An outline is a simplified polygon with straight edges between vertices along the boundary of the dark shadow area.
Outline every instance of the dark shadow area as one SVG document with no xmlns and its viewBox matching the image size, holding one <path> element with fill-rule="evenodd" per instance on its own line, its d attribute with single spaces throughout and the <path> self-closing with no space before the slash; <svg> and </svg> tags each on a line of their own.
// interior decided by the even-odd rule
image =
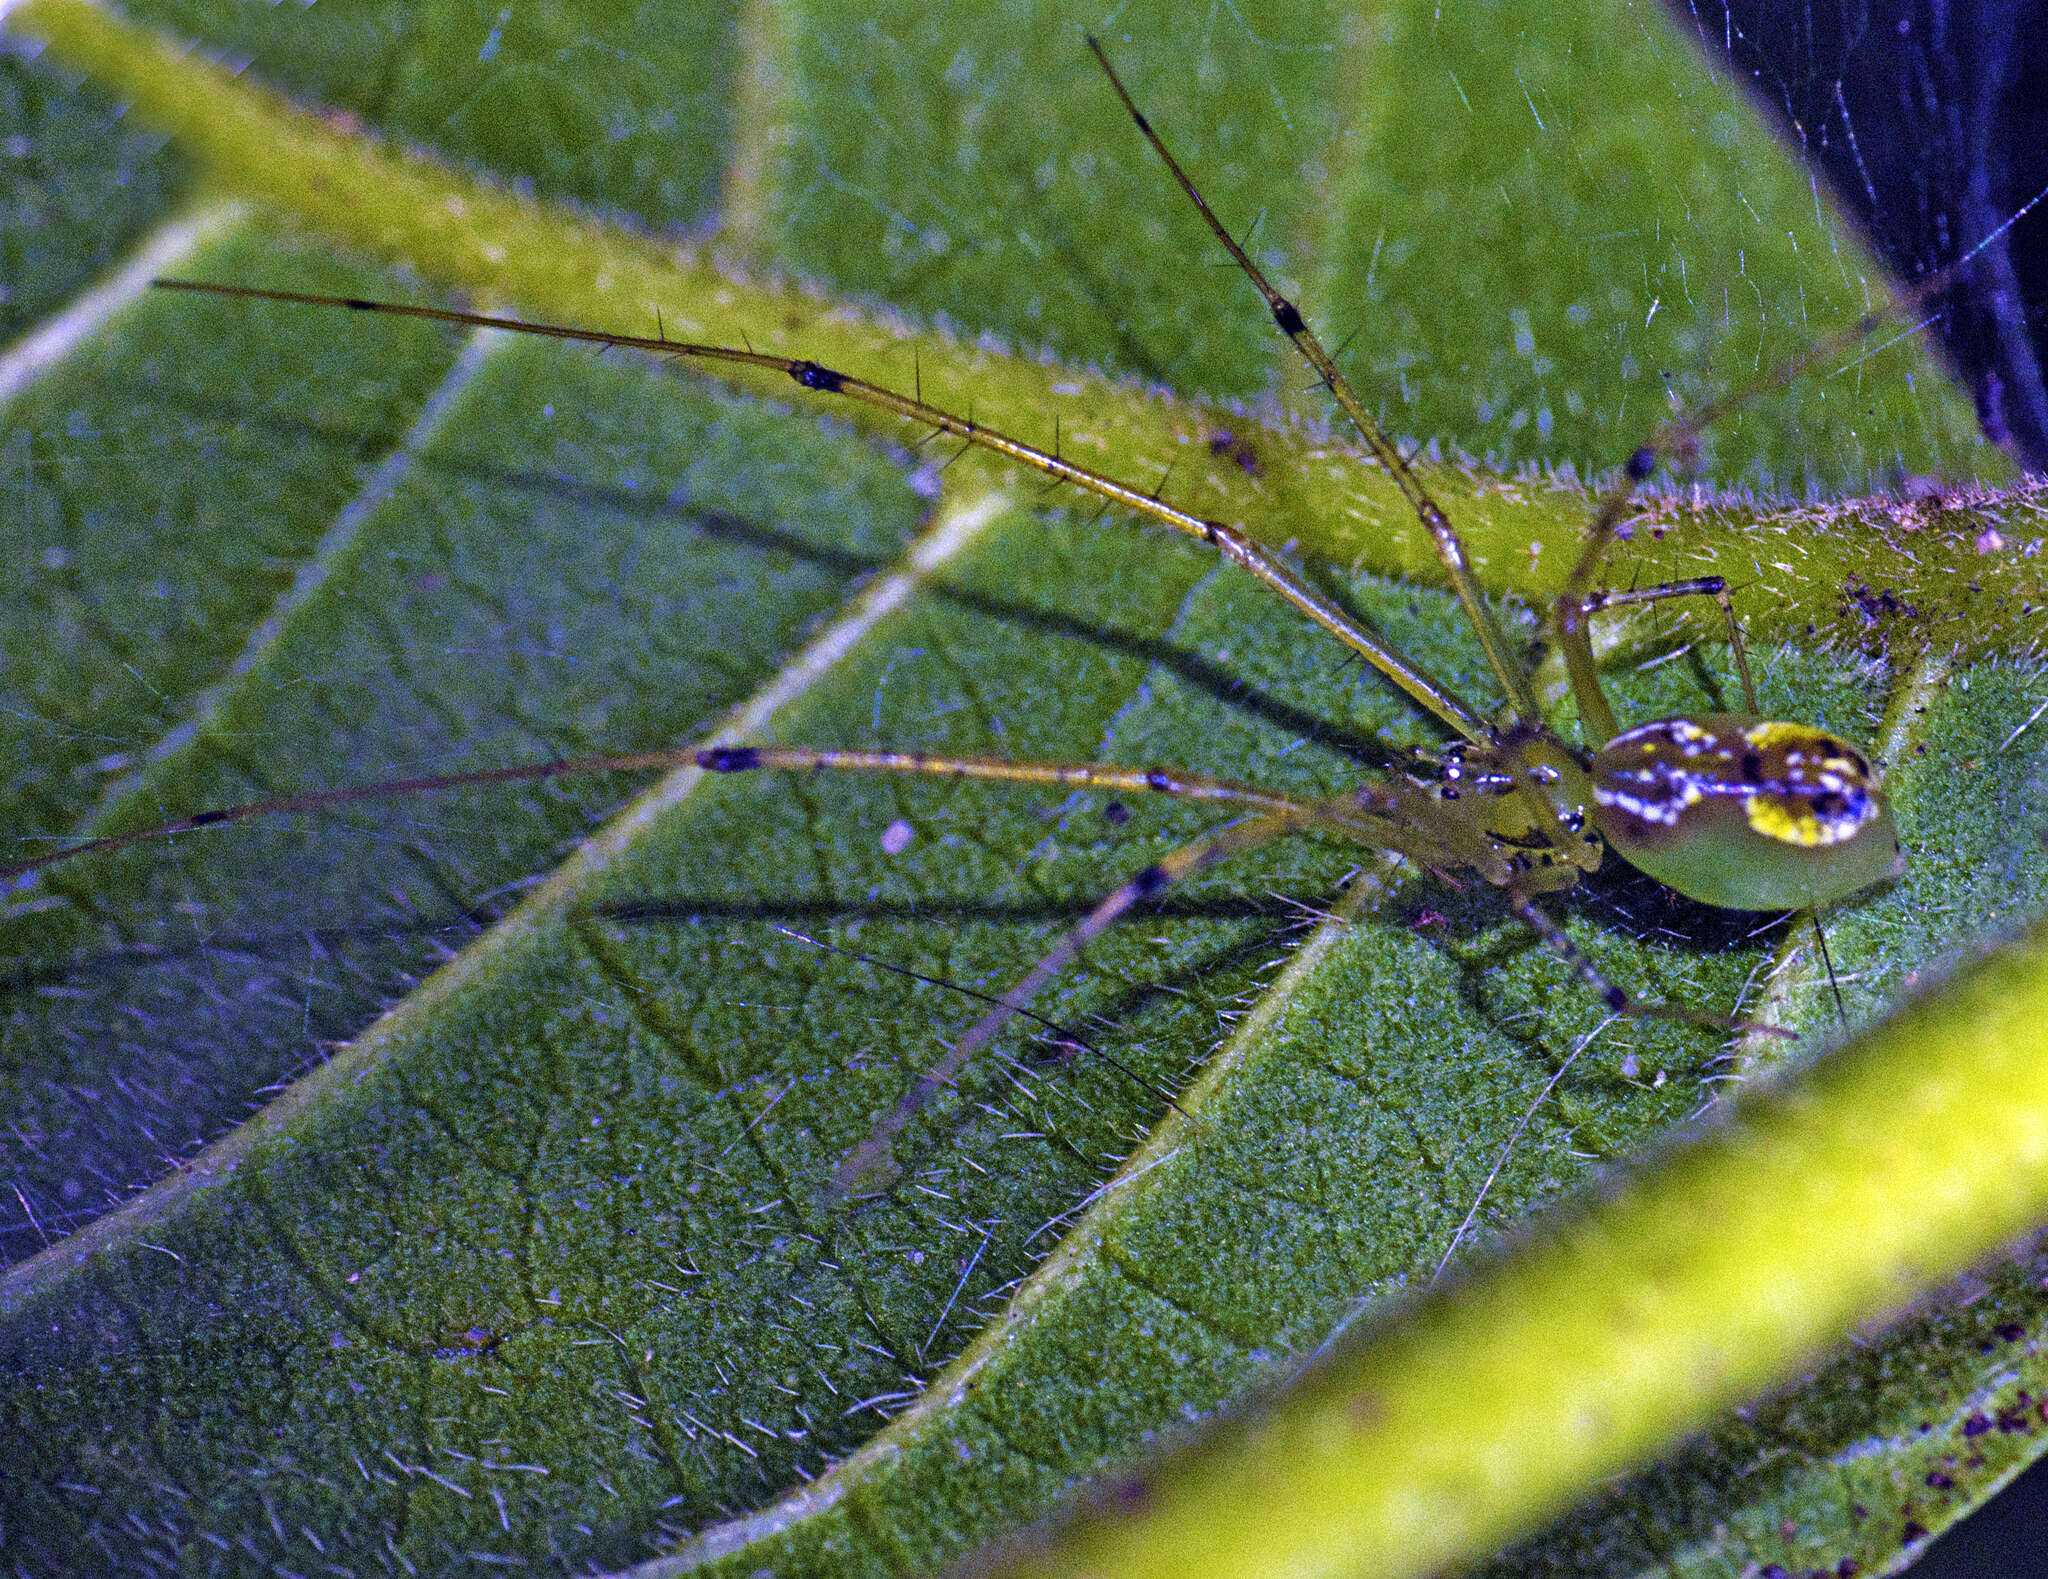
<svg viewBox="0 0 2048 1579">
<path fill-rule="evenodd" d="M 1166 640 L 1139 636 L 1050 609 L 952 585 L 940 577 L 927 585 L 931 594 L 953 606 L 1033 632 L 1070 639 L 1157 666 L 1248 716 L 1327 746 L 1368 767 L 1387 769 L 1396 759 L 1374 735 L 1309 712 L 1264 693 L 1227 668 Z M 493 487 L 554 502 L 575 513 L 599 512 L 632 520 L 670 522 L 722 543 L 782 555 L 850 579 L 882 572 L 897 562 L 890 556 L 860 554 L 813 540 L 781 526 L 690 506 L 627 489 L 597 485 L 554 474 L 465 457 L 422 455 L 412 462 L 416 473 Z M 317 442 L 348 449 L 351 432 L 328 424 L 304 423 L 151 396 L 194 417 L 272 434 L 282 442 Z M 1341 603 L 1349 617 L 1366 628 L 1372 627 L 1339 579 L 1316 566 L 1307 572 L 1318 588 Z M 1346 651 L 1331 642 L 1332 655 Z M 1132 532 L 1146 530 L 1133 520 Z"/>
<path fill-rule="evenodd" d="M 152 943 L 102 949 L 66 961 L 15 968 L 0 976 L 0 998 L 54 986 L 109 979 L 138 963 L 173 964 L 223 953 L 283 961 L 302 957 L 308 941 L 335 952 L 354 942 L 416 941 L 424 946 L 469 937 L 498 922 L 511 907 L 511 901 L 396 921 L 385 917 L 374 922 L 209 933 L 203 941 L 176 948 Z M 932 903 L 734 900 L 724 897 L 677 896 L 617 902 L 584 911 L 585 918 L 624 924 L 702 924 L 712 922 L 753 922 L 802 927 L 834 922 L 1030 925 L 1080 921 L 1090 906 L 1085 900 L 1018 903 L 978 900 Z M 1149 902 L 1140 913 L 1165 920 L 1218 921 L 1247 920 L 1322 903 L 1329 897 L 1320 890 L 1307 894 L 1265 893 L 1255 897 L 1169 898 Z"/>
<path fill-rule="evenodd" d="M 1646 942 L 1678 950 L 1710 954 L 1754 944 L 1759 938 L 1772 937 L 1791 923 L 1793 913 L 1732 910 L 1701 903 L 1675 891 L 1611 854 L 1600 870 L 1584 878 L 1562 898 L 1565 906 L 1605 919 L 1605 924 L 1628 932 Z"/>
</svg>

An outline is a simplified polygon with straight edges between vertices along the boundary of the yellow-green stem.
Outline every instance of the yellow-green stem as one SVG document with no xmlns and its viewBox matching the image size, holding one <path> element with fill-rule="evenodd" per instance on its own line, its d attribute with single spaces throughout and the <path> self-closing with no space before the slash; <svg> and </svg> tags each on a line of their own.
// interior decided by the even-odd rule
<svg viewBox="0 0 2048 1579">
<path fill-rule="evenodd" d="M 2048 1212 L 2048 926 L 2038 926 L 1866 1037 L 1788 1079 L 1749 1094 L 1704 1135 L 1670 1148 L 1487 1266 L 1340 1346 L 1270 1408 L 1220 1429 L 1145 1482 L 1087 1510 L 1045 1545 L 1002 1560 L 1004 1575 L 1414 1575 L 1487 1552 L 1735 1403 L 1793 1375 L 1807 1358 L 2008 1242 Z"/>
</svg>

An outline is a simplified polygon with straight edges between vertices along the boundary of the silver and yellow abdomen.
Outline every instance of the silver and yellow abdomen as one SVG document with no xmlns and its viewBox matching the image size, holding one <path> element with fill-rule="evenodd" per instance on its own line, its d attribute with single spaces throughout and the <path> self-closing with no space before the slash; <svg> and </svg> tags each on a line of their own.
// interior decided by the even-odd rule
<svg viewBox="0 0 2048 1579">
<path fill-rule="evenodd" d="M 1873 764 L 1850 743 L 1810 726 L 1726 714 L 1648 722 L 1618 735 L 1596 754 L 1592 766 L 1595 825 L 1614 852 L 1663 883 L 1700 902 L 1732 909 L 1796 909 L 1840 899 L 1904 870 L 1892 814 Z"/>
</svg>

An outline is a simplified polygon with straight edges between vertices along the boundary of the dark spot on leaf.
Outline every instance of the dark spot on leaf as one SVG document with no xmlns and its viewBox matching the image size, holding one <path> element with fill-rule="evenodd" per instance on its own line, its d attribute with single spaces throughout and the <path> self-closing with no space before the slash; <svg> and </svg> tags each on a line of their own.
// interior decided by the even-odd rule
<svg viewBox="0 0 2048 1579">
<path fill-rule="evenodd" d="M 1894 590 L 1875 591 L 1859 577 L 1852 575 L 1844 583 L 1844 611 L 1860 615 L 1867 625 L 1874 626 L 1885 621 L 1918 617 L 1917 607 L 1905 602 Z"/>
<path fill-rule="evenodd" d="M 1216 430 L 1208 435 L 1206 442 L 1210 455 L 1220 459 L 1228 458 L 1250 477 L 1262 477 L 1265 471 L 1256 451 L 1245 439 L 1229 430 Z"/>
<path fill-rule="evenodd" d="M 1088 1049 L 1066 1037 L 1050 1037 L 1032 1043 L 1025 1056 L 1025 1062 L 1035 1070 L 1070 1068 Z"/>
<path fill-rule="evenodd" d="M 834 370 L 808 360 L 800 360 L 791 365 L 789 371 L 792 378 L 805 388 L 826 392 L 838 392 L 844 385 L 844 375 Z"/>
<path fill-rule="evenodd" d="M 1967 1440 L 1990 1432 L 1993 1428 L 1993 1423 L 1990 1418 L 1981 1413 L 1976 1413 L 1964 1421 L 1963 1434 Z"/>
</svg>

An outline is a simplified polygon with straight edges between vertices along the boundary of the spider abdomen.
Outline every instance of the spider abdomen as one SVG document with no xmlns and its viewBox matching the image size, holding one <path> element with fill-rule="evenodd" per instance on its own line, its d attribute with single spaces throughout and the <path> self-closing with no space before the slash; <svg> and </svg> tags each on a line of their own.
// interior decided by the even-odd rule
<svg viewBox="0 0 2048 1579">
<path fill-rule="evenodd" d="M 1799 909 L 1848 896 L 1904 869 L 1892 814 L 1875 768 L 1857 747 L 1816 727 L 1719 713 L 1696 719 L 1661 719 L 1637 726 L 1608 741 L 1592 762 L 1595 822 L 1610 847 L 1632 864 L 1692 899 L 1724 908 L 1759 910 Z"/>
</svg>

